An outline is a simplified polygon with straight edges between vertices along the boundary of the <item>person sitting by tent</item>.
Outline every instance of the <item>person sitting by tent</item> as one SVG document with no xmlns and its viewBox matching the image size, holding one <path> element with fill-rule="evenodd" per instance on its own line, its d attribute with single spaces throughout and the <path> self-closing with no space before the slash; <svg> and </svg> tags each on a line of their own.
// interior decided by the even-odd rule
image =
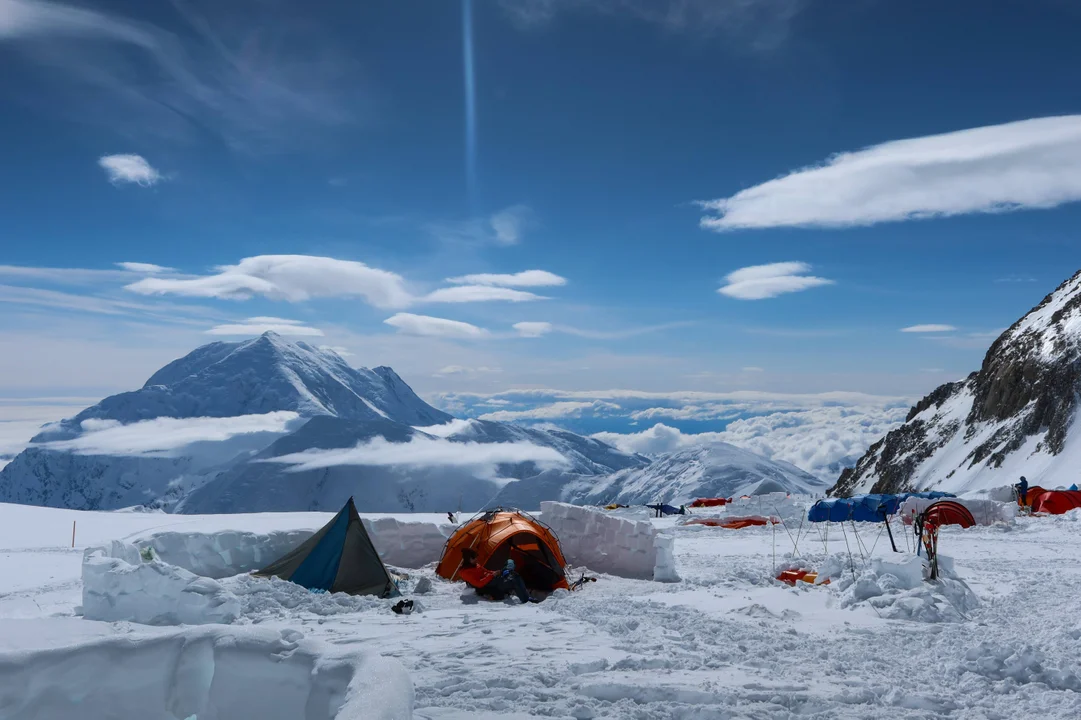
<svg viewBox="0 0 1081 720">
<path fill-rule="evenodd" d="M 477 552 L 470 548 L 464 548 L 461 553 L 462 557 L 462 564 L 458 572 L 458 576 L 475 590 L 478 595 L 489 597 L 494 600 L 502 600 L 509 594 L 514 593 L 523 604 L 529 602 L 540 602 L 531 597 L 523 579 L 515 572 L 513 560 L 508 559 L 505 568 L 499 572 L 489 570 L 477 564 Z"/>
<path fill-rule="evenodd" d="M 1026 498 L 1029 485 L 1027 479 L 1022 475 L 1019 482 L 1015 485 L 1018 495 L 1019 500 L 1022 506 L 1026 506 Z"/>
</svg>

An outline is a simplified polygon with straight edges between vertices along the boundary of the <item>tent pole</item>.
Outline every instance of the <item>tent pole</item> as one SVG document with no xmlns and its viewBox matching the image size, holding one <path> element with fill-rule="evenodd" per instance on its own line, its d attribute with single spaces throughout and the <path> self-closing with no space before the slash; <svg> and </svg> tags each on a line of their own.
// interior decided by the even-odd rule
<svg viewBox="0 0 1081 720">
<path fill-rule="evenodd" d="M 895 553 L 899 552 L 896 546 L 888 518 L 884 518 L 885 525 L 890 539 L 892 548 Z"/>
</svg>

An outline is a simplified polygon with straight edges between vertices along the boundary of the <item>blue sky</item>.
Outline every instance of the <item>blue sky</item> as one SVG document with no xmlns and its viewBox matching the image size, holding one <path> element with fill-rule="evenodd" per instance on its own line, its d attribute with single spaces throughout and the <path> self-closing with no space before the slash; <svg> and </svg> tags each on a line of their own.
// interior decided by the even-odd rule
<svg viewBox="0 0 1081 720">
<path fill-rule="evenodd" d="M 340 350 L 357 365 L 390 364 L 423 394 L 488 394 L 516 389 L 806 393 L 841 391 L 908 399 L 976 369 L 991 339 L 1080 267 L 1081 181 L 1081 51 L 1073 33 L 1081 14 L 1067 2 L 932 3 L 682 0 L 500 0 L 343 3 L 58 3 L 0 0 L 0 265 L 0 396 L 94 396 L 139 386 L 156 368 L 205 341 L 239 338 L 268 326 Z M 464 27 L 472 34 L 472 83 L 466 83 Z"/>
</svg>

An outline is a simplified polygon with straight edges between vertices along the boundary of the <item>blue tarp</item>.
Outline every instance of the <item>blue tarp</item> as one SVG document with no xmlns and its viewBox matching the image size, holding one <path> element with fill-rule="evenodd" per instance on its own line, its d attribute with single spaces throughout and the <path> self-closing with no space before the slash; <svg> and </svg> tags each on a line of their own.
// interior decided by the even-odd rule
<svg viewBox="0 0 1081 720">
<path fill-rule="evenodd" d="M 654 504 L 645 506 L 656 511 L 661 514 L 667 515 L 670 514 L 682 514 L 681 509 L 667 504 Z"/>
<path fill-rule="evenodd" d="M 820 500 L 809 509 L 807 519 L 811 522 L 842 522 L 846 521 L 863 522 L 881 522 L 888 516 L 895 514 L 904 500 L 910 497 L 918 497 L 936 499 L 955 496 L 953 494 L 937 491 L 926 492 L 895 494 L 872 494 L 860 495 L 849 498 L 840 498 Z"/>
</svg>

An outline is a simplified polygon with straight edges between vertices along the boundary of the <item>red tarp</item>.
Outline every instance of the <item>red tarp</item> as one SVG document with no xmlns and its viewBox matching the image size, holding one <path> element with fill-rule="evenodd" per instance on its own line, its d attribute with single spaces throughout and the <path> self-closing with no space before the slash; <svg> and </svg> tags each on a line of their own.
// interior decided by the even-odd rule
<svg viewBox="0 0 1081 720">
<path fill-rule="evenodd" d="M 739 529 L 751 526 L 763 526 L 769 523 L 776 523 L 780 521 L 775 517 L 754 516 L 743 516 L 741 517 L 707 518 L 695 518 L 688 521 L 685 525 L 701 525 L 731 529 Z"/>
<path fill-rule="evenodd" d="M 1031 499 L 1031 509 L 1035 513 L 1062 514 L 1076 508 L 1081 508 L 1081 491 L 1044 491 L 1033 497 L 1031 489 L 1028 494 Z"/>
<path fill-rule="evenodd" d="M 691 503 L 690 507 L 708 507 L 723 506 L 729 501 L 725 498 L 700 498 L 695 500 Z"/>
<path fill-rule="evenodd" d="M 797 581 L 803 581 L 810 584 L 816 584 L 817 577 L 817 573 L 802 569 L 800 570 L 789 570 L 783 571 L 778 575 L 776 579 L 787 584 L 794 586 Z M 820 584 L 824 585 L 831 583 L 828 578 Z"/>
</svg>

